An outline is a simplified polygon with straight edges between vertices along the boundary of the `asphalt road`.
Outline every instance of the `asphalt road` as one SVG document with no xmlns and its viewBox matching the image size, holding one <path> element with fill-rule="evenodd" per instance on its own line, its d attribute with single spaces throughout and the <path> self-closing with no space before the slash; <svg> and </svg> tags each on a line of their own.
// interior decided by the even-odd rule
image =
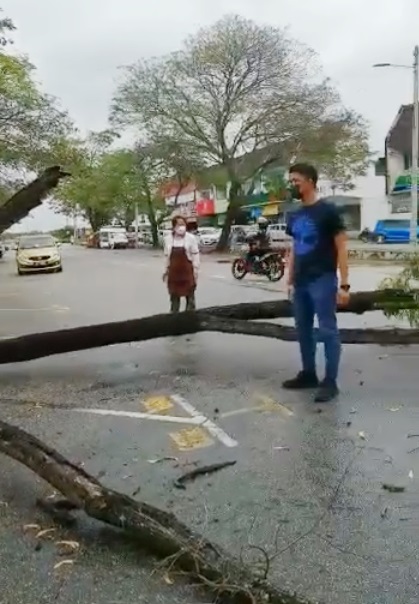
<svg viewBox="0 0 419 604">
<path fill-rule="evenodd" d="M 200 334 L 193 337 L 153 341 L 70 354 L 0 368 L 1 417 L 30 430 L 96 475 L 107 485 L 175 512 L 180 518 L 252 564 L 260 563 L 261 553 L 251 545 L 263 547 L 271 556 L 270 580 L 316 603 L 414 604 L 418 603 L 419 471 L 419 437 L 407 436 L 419 433 L 417 383 L 418 349 L 347 346 L 344 352 L 339 403 L 315 407 L 308 396 L 282 391 L 280 382 L 299 368 L 296 345 L 242 336 Z M 2 458 L 0 472 L 0 604 L 50 603 L 75 604 L 158 602 L 162 604 L 204 602 L 189 587 L 167 584 L 162 571 L 152 574 L 153 564 L 113 532 L 86 521 L 65 534 L 58 530 L 44 537 L 39 551 L 30 523 L 50 528 L 52 523 L 33 508 L 35 498 L 51 489 L 12 461 Z M 167 310 L 168 302 L 162 279 L 161 255 L 138 251 L 113 252 L 65 248 L 63 274 L 16 277 L 12 256 L 0 264 L 0 337 L 148 315 Z M 280 287 L 252 277 L 239 284 L 231 279 L 229 266 L 206 256 L 203 260 L 198 293 L 199 306 L 271 299 L 283 294 Z M 238 463 L 210 476 L 198 478 L 183 491 L 173 488 L 173 481 L 196 463 L 204 465 L 232 459 Z M 396 268 L 354 268 L 351 280 L 354 289 L 371 289 Z M 64 537 L 82 544 L 71 565 L 53 568 L 60 560 L 55 542 Z M 388 325 L 379 312 L 365 317 L 342 317 L 342 325 Z M 406 491 L 392 494 L 382 488 L 384 483 L 404 487 Z"/>
</svg>

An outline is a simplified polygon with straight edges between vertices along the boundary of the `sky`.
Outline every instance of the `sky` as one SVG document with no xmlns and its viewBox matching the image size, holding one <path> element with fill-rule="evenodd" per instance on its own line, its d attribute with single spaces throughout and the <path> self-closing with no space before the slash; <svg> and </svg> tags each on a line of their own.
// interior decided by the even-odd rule
<svg viewBox="0 0 419 604">
<path fill-rule="evenodd" d="M 15 38 L 16 49 L 28 54 L 38 71 L 38 78 L 45 91 L 58 97 L 82 131 L 106 128 L 110 101 L 121 75 L 120 66 L 134 63 L 138 59 L 161 55 L 179 49 L 184 39 L 201 27 L 210 25 L 224 15 L 234 13 L 263 24 L 289 28 L 291 35 L 318 52 L 326 76 L 330 77 L 340 92 L 344 103 L 364 115 L 370 126 L 371 149 L 382 155 L 384 139 L 400 105 L 412 101 L 412 71 L 397 68 L 373 69 L 373 63 L 386 62 L 411 65 L 413 61 L 413 48 L 419 41 L 419 2 L 414 0 L 272 0 L 155 0 L 151 3 L 129 0 L 0 0 L 0 5 L 18 28 Z M 66 221 L 43 205 L 20 224 L 19 229 L 56 229 Z M 358 193 L 367 197 L 385 195 L 383 178 L 370 176 L 359 181 Z"/>
</svg>

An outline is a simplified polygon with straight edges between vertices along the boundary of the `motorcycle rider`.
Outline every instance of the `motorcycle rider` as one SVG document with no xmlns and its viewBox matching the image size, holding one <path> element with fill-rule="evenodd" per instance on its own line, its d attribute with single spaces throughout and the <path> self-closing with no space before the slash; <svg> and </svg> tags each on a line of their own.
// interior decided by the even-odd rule
<svg viewBox="0 0 419 604">
<path fill-rule="evenodd" d="M 258 230 L 256 234 L 252 236 L 249 245 L 249 251 L 247 256 L 247 260 L 255 263 L 259 263 L 263 256 L 271 251 L 271 246 L 269 237 L 267 233 L 267 229 L 269 224 L 268 220 L 264 217 L 258 217 Z"/>
</svg>

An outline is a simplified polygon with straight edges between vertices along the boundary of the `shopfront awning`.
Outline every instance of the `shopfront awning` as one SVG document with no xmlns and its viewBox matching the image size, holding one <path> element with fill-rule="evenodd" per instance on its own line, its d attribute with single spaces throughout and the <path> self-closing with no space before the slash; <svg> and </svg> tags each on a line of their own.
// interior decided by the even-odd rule
<svg viewBox="0 0 419 604">
<path fill-rule="evenodd" d="M 262 215 L 266 217 L 268 217 L 277 216 L 278 212 L 278 208 L 279 204 L 277 203 L 272 203 L 265 205 L 262 209 Z"/>
</svg>

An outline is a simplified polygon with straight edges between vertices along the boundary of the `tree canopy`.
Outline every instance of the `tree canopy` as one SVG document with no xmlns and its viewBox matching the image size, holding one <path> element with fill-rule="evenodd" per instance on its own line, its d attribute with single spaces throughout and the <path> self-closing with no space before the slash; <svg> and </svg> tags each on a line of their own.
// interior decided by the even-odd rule
<svg viewBox="0 0 419 604">
<path fill-rule="evenodd" d="M 158 193 L 159 186 L 166 174 L 162 160 L 153 149 L 137 147 L 133 149 L 118 149 L 113 146 L 116 136 L 110 129 L 100 132 L 91 132 L 84 141 L 79 143 L 73 161 L 73 177 L 61 187 L 56 205 L 57 210 L 66 214 L 81 214 L 90 224 L 94 231 L 107 224 L 116 222 L 128 227 L 134 222 L 136 207 L 140 213 L 147 214 L 153 229 L 155 243 L 157 244 L 157 226 L 156 211 L 162 205 Z"/>
<path fill-rule="evenodd" d="M 162 136 L 185 148 L 204 165 L 218 164 L 225 168 L 230 184 L 230 205 L 227 217 L 227 232 L 240 198 L 242 184 L 270 165 L 286 165 L 294 159 L 321 159 L 322 169 L 329 170 L 339 149 L 342 155 L 355 144 L 360 153 L 347 155 L 346 173 L 357 174 L 365 168 L 362 160 L 367 153 L 365 124 L 360 116 L 345 108 L 330 81 L 323 77 L 317 58 L 313 52 L 288 35 L 285 30 L 258 24 L 237 16 L 227 16 L 208 28 L 202 30 L 186 41 L 181 51 L 149 61 L 142 60 L 128 67 L 113 99 L 111 117 L 113 125 L 120 128 L 133 127 L 150 143 Z"/>
</svg>

